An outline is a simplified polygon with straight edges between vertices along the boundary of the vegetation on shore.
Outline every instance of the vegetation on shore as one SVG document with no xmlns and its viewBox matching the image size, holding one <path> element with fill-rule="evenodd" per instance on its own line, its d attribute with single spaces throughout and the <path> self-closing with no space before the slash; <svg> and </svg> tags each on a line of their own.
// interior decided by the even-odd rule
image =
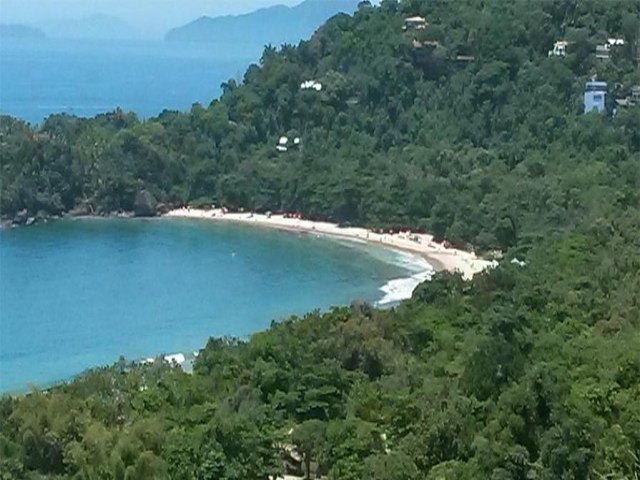
<svg viewBox="0 0 640 480">
<path fill-rule="evenodd" d="M 187 113 L 167 112 L 145 123 L 121 110 L 89 119 L 53 115 L 35 130 L 13 118 L 0 118 L 2 214 L 11 217 L 22 210 L 55 214 L 78 208 L 99 213 L 131 208 L 143 189 L 165 203 L 208 203 L 259 210 L 295 210 L 310 215 L 378 227 L 404 225 L 425 229 L 456 243 L 505 250 L 502 265 L 467 282 L 451 274 L 439 274 L 416 290 L 411 300 L 384 312 L 362 304 L 290 319 L 244 341 L 212 338 L 198 357 L 192 376 L 166 365 L 140 366 L 123 363 L 88 372 L 70 384 L 21 397 L 0 399 L 0 479 L 263 479 L 281 471 L 292 444 L 312 470 L 333 479 L 629 479 L 640 473 L 640 107 L 619 109 L 615 116 L 582 113 L 583 82 L 596 74 L 620 96 L 639 81 L 640 1 L 490 1 L 384 0 L 380 6 L 333 18 L 306 43 L 265 50 L 260 65 L 249 67 L 242 86 L 229 81 L 221 98 Z M 594 58 L 595 45 L 614 35 L 626 40 L 605 62 Z M 425 30 L 402 30 L 404 17 L 422 14 L 430 24 Z M 547 57 L 547 51 L 561 37 L 571 41 L 566 57 Z M 274 148 L 280 136 L 301 138 L 301 146 L 281 153 Z M 321 82 L 322 91 L 299 88 L 306 79 Z"/>
</svg>

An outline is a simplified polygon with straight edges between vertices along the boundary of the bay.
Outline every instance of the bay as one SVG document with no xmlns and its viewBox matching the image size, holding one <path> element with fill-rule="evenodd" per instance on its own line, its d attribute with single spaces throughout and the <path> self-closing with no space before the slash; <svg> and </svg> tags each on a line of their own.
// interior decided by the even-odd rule
<svg viewBox="0 0 640 480">
<path fill-rule="evenodd" d="M 23 391 L 29 383 L 41 386 L 71 377 L 87 368 L 115 362 L 120 355 L 134 359 L 165 353 L 191 352 L 202 347 L 209 336 L 245 336 L 268 327 L 273 320 L 362 299 L 375 303 L 382 295 L 379 288 L 391 279 L 407 275 L 407 267 L 397 252 L 309 235 L 244 226 L 183 219 L 75 219 L 17 229 L 0 231 L 0 391 Z"/>
</svg>

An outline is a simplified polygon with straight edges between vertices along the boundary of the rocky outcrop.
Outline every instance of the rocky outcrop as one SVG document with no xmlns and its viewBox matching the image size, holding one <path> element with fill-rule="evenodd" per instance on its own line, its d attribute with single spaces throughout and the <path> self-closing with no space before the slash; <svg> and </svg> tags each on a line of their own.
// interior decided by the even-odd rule
<svg viewBox="0 0 640 480">
<path fill-rule="evenodd" d="M 163 215 L 167 213 L 171 210 L 171 206 L 164 203 L 158 203 L 156 206 L 156 214 L 159 215 Z"/>
<path fill-rule="evenodd" d="M 13 222 L 13 223 L 17 225 L 21 225 L 25 223 L 29 217 L 28 215 L 28 211 L 25 209 L 18 211 L 14 217 Z"/>
<path fill-rule="evenodd" d="M 156 211 L 157 201 L 153 194 L 147 190 L 141 190 L 136 196 L 134 202 L 134 215 L 137 217 L 150 217 L 156 215 Z"/>
</svg>

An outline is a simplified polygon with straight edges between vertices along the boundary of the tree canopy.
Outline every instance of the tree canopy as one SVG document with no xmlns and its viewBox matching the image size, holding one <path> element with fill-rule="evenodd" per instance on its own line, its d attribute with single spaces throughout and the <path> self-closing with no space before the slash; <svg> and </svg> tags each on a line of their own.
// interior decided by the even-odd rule
<svg viewBox="0 0 640 480">
<path fill-rule="evenodd" d="M 334 17 L 299 46 L 266 47 L 259 65 L 249 66 L 241 85 L 232 80 L 223 85 L 223 95 L 208 106 L 195 105 L 188 113 L 166 112 L 146 122 L 119 110 L 87 120 L 56 114 L 35 128 L 8 117 L 0 118 L 1 172 L 0 211 L 9 218 L 26 209 L 29 215 L 82 211 L 97 214 L 133 209 L 136 196 L 144 189 L 166 204 L 209 203 L 261 211 L 296 210 L 308 216 L 380 227 L 403 225 L 426 230 L 455 244 L 505 252 L 499 266 L 468 281 L 444 272 L 416 288 L 412 299 L 385 311 L 354 304 L 283 321 L 247 340 L 211 339 L 198 356 L 193 375 L 161 363 L 146 366 L 130 363 L 95 369 L 51 390 L 0 399 L 0 478 L 55 479 L 266 479 L 298 462 L 299 473 L 316 472 L 331 479 L 625 479 L 640 476 L 640 107 L 619 108 L 614 115 L 582 112 L 583 83 L 593 77 L 609 82 L 609 98 L 622 97 L 639 81 L 640 2 L 625 0 L 585 1 L 564 0 L 500 1 L 383 0 L 380 6 Z M 606 61 L 595 59 L 595 47 L 613 36 L 626 40 Z M 422 15 L 429 26 L 420 30 L 403 29 L 405 16 Z M 300 146 L 280 153 L 275 147 L 280 137 L 301 138 Z M 547 56 L 555 40 L 570 41 L 565 57 Z M 309 79 L 321 83 L 322 90 L 300 88 Z"/>
</svg>

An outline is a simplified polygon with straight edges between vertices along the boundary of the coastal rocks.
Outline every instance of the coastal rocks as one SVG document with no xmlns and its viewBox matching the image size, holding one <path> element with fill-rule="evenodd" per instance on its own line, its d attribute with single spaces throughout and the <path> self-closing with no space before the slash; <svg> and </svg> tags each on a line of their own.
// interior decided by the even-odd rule
<svg viewBox="0 0 640 480">
<path fill-rule="evenodd" d="M 68 216 L 75 217 L 85 216 L 94 214 L 93 213 L 93 209 L 90 204 L 80 204 L 68 211 Z"/>
<path fill-rule="evenodd" d="M 35 216 L 30 215 L 27 209 L 19 210 L 12 218 L 11 216 L 5 217 L 0 220 L 0 228 L 12 228 L 18 226 L 31 226 L 40 223 L 46 223 L 49 219 L 57 217 L 49 215 L 45 210 L 39 210 Z"/>
<path fill-rule="evenodd" d="M 28 218 L 29 218 L 28 213 L 29 212 L 25 209 L 18 211 L 14 217 L 13 222 L 14 224 L 19 225 L 25 224 Z"/>
<path fill-rule="evenodd" d="M 45 223 L 49 220 L 50 216 L 46 211 L 41 209 L 36 214 L 35 221 L 39 223 Z"/>
<path fill-rule="evenodd" d="M 171 206 L 161 202 L 156 205 L 156 214 L 159 215 L 163 215 L 167 213 L 171 210 Z"/>
<path fill-rule="evenodd" d="M 134 202 L 134 215 L 137 217 L 150 217 L 156 215 L 156 211 L 157 201 L 151 192 L 147 190 L 140 190 L 136 195 Z"/>
</svg>

